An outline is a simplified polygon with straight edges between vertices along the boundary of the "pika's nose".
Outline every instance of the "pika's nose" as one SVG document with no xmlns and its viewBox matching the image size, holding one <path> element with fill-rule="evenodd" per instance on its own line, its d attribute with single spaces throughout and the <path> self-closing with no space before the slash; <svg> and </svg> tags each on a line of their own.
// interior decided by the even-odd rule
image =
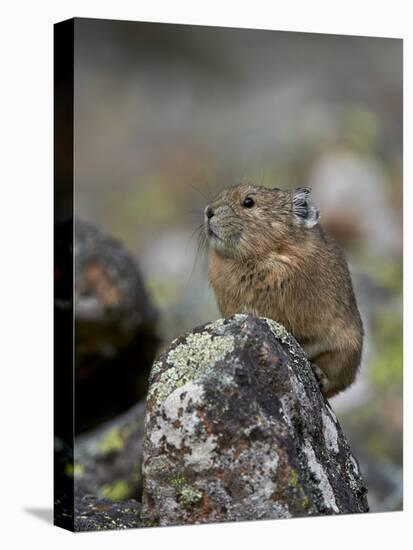
<svg viewBox="0 0 413 550">
<path fill-rule="evenodd" d="M 214 216 L 214 212 L 211 206 L 209 204 L 205 209 L 205 214 L 208 219 L 212 218 Z"/>
</svg>

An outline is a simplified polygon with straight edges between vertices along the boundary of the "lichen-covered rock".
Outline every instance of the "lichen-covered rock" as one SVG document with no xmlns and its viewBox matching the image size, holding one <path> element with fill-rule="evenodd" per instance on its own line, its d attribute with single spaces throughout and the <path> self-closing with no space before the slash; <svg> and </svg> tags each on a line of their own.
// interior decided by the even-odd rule
<svg viewBox="0 0 413 550">
<path fill-rule="evenodd" d="M 326 514 L 368 512 L 365 488 L 356 459 L 352 455 L 334 413 L 321 394 L 311 367 L 298 343 L 278 324 L 270 320 L 244 315 L 236 315 L 231 318 L 204 325 L 177 339 L 153 366 L 147 403 L 143 458 L 143 520 L 145 525 L 166 525 L 281 518 Z"/>
<path fill-rule="evenodd" d="M 77 437 L 75 441 L 74 464 L 73 473 L 76 490 L 86 494 L 92 494 L 98 497 L 114 501 L 119 501 L 129 499 L 141 499 L 142 488 L 141 469 L 141 461 L 145 404 L 143 400 L 125 413 L 106 423 L 92 432 Z"/>
<path fill-rule="evenodd" d="M 75 325 L 75 384 L 76 388 L 75 425 L 77 433 L 92 429 L 102 422 L 122 413 L 146 395 L 148 375 L 155 355 L 158 342 L 156 325 L 157 314 L 148 297 L 137 262 L 119 241 L 103 233 L 97 227 L 75 218 L 74 252 L 75 276 L 74 303 Z"/>
<path fill-rule="evenodd" d="M 140 516 L 141 504 L 134 500 L 129 500 L 121 502 L 114 502 L 104 499 L 98 499 L 97 497 L 89 495 L 76 495 L 75 500 L 74 531 L 93 531 L 136 528 L 141 526 Z"/>
</svg>

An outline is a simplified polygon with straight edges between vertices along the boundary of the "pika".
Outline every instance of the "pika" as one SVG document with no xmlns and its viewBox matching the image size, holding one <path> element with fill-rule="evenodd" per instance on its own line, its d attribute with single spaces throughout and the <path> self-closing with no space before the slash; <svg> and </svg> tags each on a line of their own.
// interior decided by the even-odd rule
<svg viewBox="0 0 413 550">
<path fill-rule="evenodd" d="M 319 222 L 319 210 L 310 198 L 310 188 L 299 188 L 291 191 L 241 184 L 222 191 L 204 210 L 204 228 L 210 247 L 208 276 L 222 316 L 228 317 L 236 313 L 243 313 L 270 318 L 283 324 L 302 346 L 312 364 L 322 392 L 327 399 L 347 388 L 354 380 L 360 364 L 364 331 L 357 305 L 346 260 L 338 245 L 324 232 Z"/>
</svg>

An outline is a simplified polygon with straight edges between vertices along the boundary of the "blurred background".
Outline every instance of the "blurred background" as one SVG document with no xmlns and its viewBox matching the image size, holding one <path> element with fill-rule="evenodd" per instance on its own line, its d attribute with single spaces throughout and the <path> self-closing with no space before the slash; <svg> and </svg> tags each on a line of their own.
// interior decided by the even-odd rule
<svg viewBox="0 0 413 550">
<path fill-rule="evenodd" d="M 136 308 L 143 300 L 145 339 L 133 348 L 133 362 L 146 348 L 144 377 L 152 361 L 173 338 L 219 316 L 207 279 L 207 257 L 198 247 L 196 229 L 202 221 L 202 210 L 218 190 L 241 181 L 284 188 L 308 185 L 320 210 L 322 224 L 346 250 L 366 333 L 363 364 L 355 386 L 331 401 L 368 484 L 371 511 L 385 511 L 402 509 L 402 40 L 130 22 L 77 19 L 75 26 L 75 210 L 77 219 L 88 223 L 76 240 L 87 244 L 86 256 L 96 249 L 93 239 L 114 239 L 136 266 L 139 288 Z M 136 442 L 125 427 L 131 416 L 138 421 L 141 438 L 142 402 L 133 410 L 135 397 L 131 394 L 119 409 L 104 400 L 111 414 L 80 425 L 74 475 L 78 484 L 114 500 L 136 496 L 128 485 L 138 483 L 139 471 L 129 472 L 122 449 L 126 439 L 136 462 Z M 90 328 L 104 309 L 111 310 L 119 297 L 101 273 L 94 257 L 83 275 L 77 274 L 76 316 L 85 320 L 82 336 L 83 363 L 98 369 L 101 359 L 112 365 L 118 345 L 97 341 L 95 351 L 85 350 L 94 333 Z M 130 310 L 120 332 L 123 350 L 129 341 L 124 335 L 143 320 L 130 319 Z M 92 299 L 94 292 L 105 297 L 103 310 L 98 312 Z M 101 478 L 87 487 L 92 470 L 96 472 L 97 451 Z M 112 283 L 119 274 L 121 291 L 130 292 L 112 262 Z M 93 380 L 84 392 L 86 410 L 94 387 Z M 117 467 L 123 477 L 115 483 L 108 472 Z M 112 381 L 121 376 L 119 363 L 110 376 Z M 145 385 L 139 384 L 138 398 L 144 398 Z M 121 412 L 121 430 L 113 426 Z M 135 383 L 128 378 L 121 392 Z M 90 363 L 87 353 L 93 353 L 96 361 Z"/>
</svg>

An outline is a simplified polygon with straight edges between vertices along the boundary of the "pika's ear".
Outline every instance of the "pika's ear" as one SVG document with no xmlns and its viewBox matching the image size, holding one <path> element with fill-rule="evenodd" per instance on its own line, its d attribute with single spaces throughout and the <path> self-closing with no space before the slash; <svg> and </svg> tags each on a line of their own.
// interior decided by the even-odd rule
<svg viewBox="0 0 413 550">
<path fill-rule="evenodd" d="M 298 188 L 293 191 L 293 211 L 295 215 L 298 220 L 303 226 L 307 228 L 311 228 L 315 226 L 318 222 L 319 218 L 319 212 L 316 206 L 309 198 L 310 192 L 311 194 L 311 189 L 307 187 L 303 188 Z"/>
</svg>

